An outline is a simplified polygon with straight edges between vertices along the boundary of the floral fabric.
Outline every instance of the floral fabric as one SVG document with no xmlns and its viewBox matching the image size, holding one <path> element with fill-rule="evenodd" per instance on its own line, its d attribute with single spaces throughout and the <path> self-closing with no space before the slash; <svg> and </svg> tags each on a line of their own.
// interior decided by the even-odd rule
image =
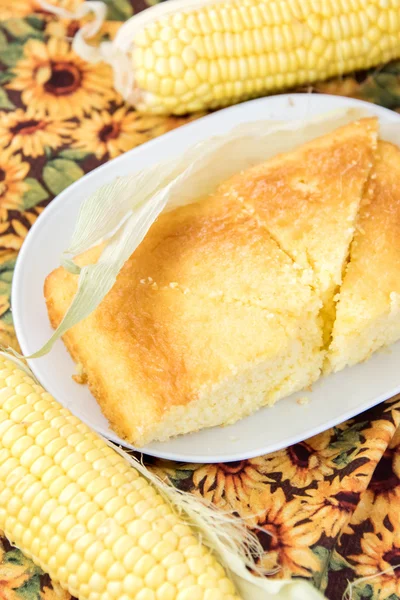
<svg viewBox="0 0 400 600">
<path fill-rule="evenodd" d="M 394 398 L 343 424 L 279 452 L 236 463 L 209 465 L 180 464 L 148 460 L 150 467 L 174 485 L 207 499 L 224 510 L 231 510 L 247 520 L 257 533 L 265 550 L 262 562 L 272 577 L 300 577 L 308 579 L 331 600 L 341 600 L 346 593 L 354 600 L 396 600 L 400 595 L 400 471 L 400 398 Z M 13 329 L 10 305 L 10 287 L 16 257 L 30 226 L 55 195 L 87 172 L 110 159 L 146 141 L 187 122 L 189 118 L 142 116 L 126 105 L 113 89 L 110 69 L 105 64 L 88 65 L 71 51 L 70 40 L 82 23 L 55 17 L 42 9 L 39 0 L 0 0 L 0 344 L 19 347 Z M 4 537 L 0 535 L 0 600 L 70 600 L 70 596 L 30 561 Z M 366 73 L 360 73 L 315 86 L 315 91 L 362 98 L 400 112 L 400 60 Z M 109 17 L 98 37 L 112 38 L 123 21 L 155 0 L 108 0 Z M 50 0 L 54 4 L 73 11 L 82 0 Z"/>
</svg>

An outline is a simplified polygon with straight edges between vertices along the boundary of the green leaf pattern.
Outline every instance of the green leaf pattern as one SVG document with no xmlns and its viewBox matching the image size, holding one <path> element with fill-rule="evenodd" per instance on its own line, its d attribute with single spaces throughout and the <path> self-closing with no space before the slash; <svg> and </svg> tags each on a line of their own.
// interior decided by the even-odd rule
<svg viewBox="0 0 400 600">
<path fill-rule="evenodd" d="M 43 171 L 43 179 L 47 187 L 53 195 L 57 195 L 67 187 L 73 183 L 82 176 L 84 175 L 84 172 L 78 164 L 71 160 L 62 158 L 58 158 L 48 162 Z"/>
</svg>

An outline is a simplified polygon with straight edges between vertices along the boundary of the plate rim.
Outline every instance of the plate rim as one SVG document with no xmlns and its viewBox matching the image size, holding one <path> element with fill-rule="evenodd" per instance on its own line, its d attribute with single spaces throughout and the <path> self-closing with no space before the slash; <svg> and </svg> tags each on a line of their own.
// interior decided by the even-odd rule
<svg viewBox="0 0 400 600">
<path fill-rule="evenodd" d="M 329 94 L 288 93 L 266 96 L 225 108 L 185 124 L 162 135 L 152 139 L 97 167 L 83 176 L 56 196 L 39 216 L 29 231 L 17 256 L 13 274 L 11 290 L 11 304 L 13 315 L 15 332 L 22 351 L 24 354 L 29 343 L 28 336 L 24 333 L 19 316 L 19 302 L 17 295 L 25 261 L 25 256 L 29 251 L 30 243 L 40 229 L 45 226 L 45 221 L 53 216 L 68 200 L 68 196 L 91 178 L 95 178 L 99 169 L 110 170 L 118 163 L 128 161 L 137 154 L 141 152 L 144 147 L 148 148 L 158 143 L 163 139 L 164 143 L 176 133 L 204 121 L 217 120 L 221 113 L 242 111 L 248 106 L 267 103 L 270 98 L 280 98 L 284 102 L 293 97 L 326 97 L 337 101 L 338 105 L 360 107 L 386 116 L 393 121 L 400 121 L 400 115 L 387 108 L 361 100 Z M 94 428 L 86 418 L 78 417 L 87 425 L 98 434 L 116 444 L 137 452 L 163 459 L 181 462 L 204 463 L 212 464 L 222 462 L 231 462 L 249 459 L 271 453 L 302 441 L 329 429 L 338 424 L 354 417 L 390 398 L 400 392 L 400 384 L 392 390 L 381 394 L 364 404 L 361 410 L 355 407 L 341 413 L 340 418 L 334 417 L 308 430 L 306 434 L 296 434 L 285 438 L 283 443 L 279 442 L 267 445 L 254 451 L 242 452 L 233 450 L 219 455 L 212 461 L 208 455 L 190 454 L 178 455 L 174 452 L 159 450 L 153 451 L 150 446 L 138 448 L 122 440 L 112 431 L 108 432 L 101 427 Z M 47 383 L 41 381 L 41 374 L 36 372 L 34 359 L 28 359 L 28 364 L 34 375 L 45 389 L 59 402 Z M 248 121 L 252 121 L 250 113 Z"/>
</svg>

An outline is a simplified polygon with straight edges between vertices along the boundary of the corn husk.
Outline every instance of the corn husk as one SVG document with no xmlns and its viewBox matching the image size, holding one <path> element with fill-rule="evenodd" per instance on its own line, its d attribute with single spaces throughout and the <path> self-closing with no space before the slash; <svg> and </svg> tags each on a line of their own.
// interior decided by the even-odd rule
<svg viewBox="0 0 400 600">
<path fill-rule="evenodd" d="M 198 0 L 170 0 L 164 3 L 158 3 L 135 15 L 123 23 L 112 42 L 104 41 L 96 47 L 87 42 L 99 32 L 107 14 L 107 4 L 99 0 L 85 1 L 73 12 L 49 3 L 44 0 L 39 0 L 41 8 L 62 18 L 79 20 L 88 15 L 92 15 L 92 20 L 81 27 L 75 35 L 72 41 L 72 48 L 82 59 L 94 64 L 103 61 L 112 67 L 115 88 L 126 102 L 134 106 L 142 100 L 147 93 L 137 87 L 131 56 L 133 46 L 136 33 L 153 21 L 175 13 L 191 11 L 198 9 Z M 202 6 L 209 4 L 215 4 L 224 0 L 202 0 Z"/>
<path fill-rule="evenodd" d="M 72 48 L 83 60 L 93 63 L 104 61 L 110 65 L 114 78 L 114 86 L 124 100 L 140 112 L 154 114 L 179 114 L 225 106 L 248 98 L 279 91 L 292 86 L 285 66 L 277 74 L 271 66 L 276 58 L 274 51 L 265 50 L 259 58 L 264 60 L 260 64 L 269 64 L 270 68 L 259 74 L 264 83 L 261 88 L 256 86 L 254 75 L 244 52 L 243 79 L 248 85 L 237 97 L 231 90 L 233 81 L 222 67 L 220 83 L 227 85 L 224 97 L 206 97 L 211 88 L 208 81 L 198 69 L 198 85 L 188 83 L 183 92 L 174 98 L 165 96 L 160 90 L 160 79 L 153 80 L 148 64 L 137 58 L 137 50 L 145 48 L 145 53 L 151 49 L 151 45 L 145 45 L 138 39 L 142 33 L 151 31 L 151 24 L 166 25 L 175 15 L 179 23 L 185 24 L 185 15 L 189 17 L 203 9 L 212 13 L 215 5 L 224 4 L 223 11 L 229 11 L 229 0 L 169 0 L 165 2 L 156 2 L 145 10 L 133 15 L 121 26 L 112 42 L 103 41 L 96 48 L 88 42 L 99 30 L 106 17 L 106 5 L 99 1 L 83 2 L 74 13 L 49 4 L 44 0 L 37 0 L 46 10 L 70 19 L 78 19 L 91 12 L 94 20 L 83 26 L 73 38 Z M 296 85 L 308 85 L 335 75 L 340 76 L 354 70 L 354 60 L 358 61 L 360 57 L 350 51 L 342 53 L 340 49 L 358 38 L 347 39 L 356 35 L 363 40 L 362 50 L 364 58 L 357 68 L 368 68 L 399 57 L 399 47 L 387 24 L 387 18 L 382 11 L 382 39 L 373 42 L 370 31 L 374 23 L 368 9 L 376 4 L 377 0 L 366 0 L 362 18 L 355 12 L 355 22 L 347 26 L 348 1 L 343 3 L 318 1 L 311 3 L 309 14 L 301 6 L 302 2 L 279 2 L 281 17 L 296 31 L 294 49 L 298 52 L 311 44 L 319 48 L 320 40 L 315 25 L 315 19 L 322 19 L 317 28 L 335 29 L 336 19 L 342 18 L 338 39 L 332 42 L 335 58 L 332 65 L 328 56 L 331 52 L 323 51 L 313 68 L 306 64 L 307 69 L 297 77 Z M 234 52 L 227 43 L 225 49 L 211 41 L 211 49 L 206 45 L 206 52 L 200 51 L 193 42 L 184 42 L 183 48 L 191 53 L 196 69 L 206 57 L 217 61 L 236 58 L 237 48 Z M 258 9 L 244 3 L 245 15 L 242 19 L 242 35 L 253 31 L 250 26 L 252 8 Z M 166 56 L 167 63 L 173 51 L 167 44 L 167 49 L 158 53 Z M 399 0 L 391 0 L 393 13 L 398 12 Z M 271 16 L 267 21 L 267 28 L 279 23 Z M 226 28 L 215 24 L 217 37 Z M 381 0 L 381 7 L 389 8 L 388 0 Z M 175 72 L 173 68 L 167 72 L 174 82 Z M 197 32 L 196 26 L 188 25 L 189 31 Z M 290 54 L 293 50 L 291 41 L 286 51 Z M 261 35 L 272 36 L 263 28 Z M 188 89 L 195 95 L 188 100 Z M 250 16 L 246 18 L 246 9 L 250 9 Z M 301 62 L 309 63 L 312 59 L 307 58 Z M 375 52 L 379 46 L 382 53 Z M 333 63 L 336 71 L 331 72 Z M 157 52 L 152 59 L 157 60 Z"/>
<path fill-rule="evenodd" d="M 263 555 L 263 549 L 255 534 L 248 529 L 245 521 L 208 504 L 189 493 L 177 489 L 167 484 L 146 468 L 144 464 L 118 446 L 97 434 L 107 444 L 117 452 L 151 484 L 171 506 L 184 522 L 190 526 L 201 542 L 211 550 L 225 569 L 235 586 L 239 597 L 244 600 L 323 600 L 323 595 L 307 581 L 293 580 L 273 580 L 265 578 L 265 573 L 258 567 L 258 559 Z M 0 350 L 0 354 L 15 363 L 36 382 L 34 376 L 25 364 L 13 354 Z"/>
<path fill-rule="evenodd" d="M 213 192 L 218 184 L 234 174 L 281 152 L 285 152 L 350 122 L 367 115 L 366 111 L 352 108 L 337 111 L 311 119 L 284 123 L 260 121 L 239 125 L 226 134 L 212 137 L 195 145 L 182 156 L 169 159 L 161 163 L 119 178 L 101 188 L 83 202 L 69 248 L 62 255 L 62 265 L 72 273 L 79 274 L 78 290 L 64 318 L 52 336 L 42 348 L 27 358 L 37 358 L 47 353 L 57 339 L 73 326 L 93 312 L 115 283 L 119 271 L 141 242 L 151 226 L 161 213 L 198 200 Z M 97 264 L 80 267 L 74 261 L 75 256 L 104 241 L 105 245 Z"/>
<path fill-rule="evenodd" d="M 223 512 L 189 493 L 177 489 L 166 484 L 135 458 L 113 443 L 107 442 L 111 446 L 156 487 L 159 493 L 163 495 L 200 535 L 203 543 L 212 550 L 228 573 L 242 600 L 323 600 L 324 596 L 306 580 L 288 580 L 267 578 L 267 574 L 258 568 L 257 560 L 263 556 L 263 550 L 256 536 L 248 529 L 245 521 L 228 513 Z"/>
</svg>

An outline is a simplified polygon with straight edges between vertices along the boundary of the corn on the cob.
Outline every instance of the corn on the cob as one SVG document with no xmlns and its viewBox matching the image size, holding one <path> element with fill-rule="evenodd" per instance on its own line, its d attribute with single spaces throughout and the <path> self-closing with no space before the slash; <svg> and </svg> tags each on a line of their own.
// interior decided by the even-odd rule
<svg viewBox="0 0 400 600">
<path fill-rule="evenodd" d="M 120 29 L 115 41 L 115 46 L 130 56 L 134 79 L 133 90 L 127 97 L 142 112 L 180 114 L 204 109 L 221 107 L 256 96 L 294 86 L 313 82 L 358 69 L 364 69 L 400 56 L 400 0 L 231 0 L 219 1 L 201 0 L 189 3 L 185 0 L 170 0 L 166 5 L 157 5 L 132 18 Z"/>
<path fill-rule="evenodd" d="M 238 600 L 233 584 L 213 554 L 201 543 L 191 527 L 185 524 L 153 486 L 100 438 L 63 408 L 12 361 L 0 355 L 0 527 L 9 539 L 56 581 L 81 600 Z"/>
</svg>

